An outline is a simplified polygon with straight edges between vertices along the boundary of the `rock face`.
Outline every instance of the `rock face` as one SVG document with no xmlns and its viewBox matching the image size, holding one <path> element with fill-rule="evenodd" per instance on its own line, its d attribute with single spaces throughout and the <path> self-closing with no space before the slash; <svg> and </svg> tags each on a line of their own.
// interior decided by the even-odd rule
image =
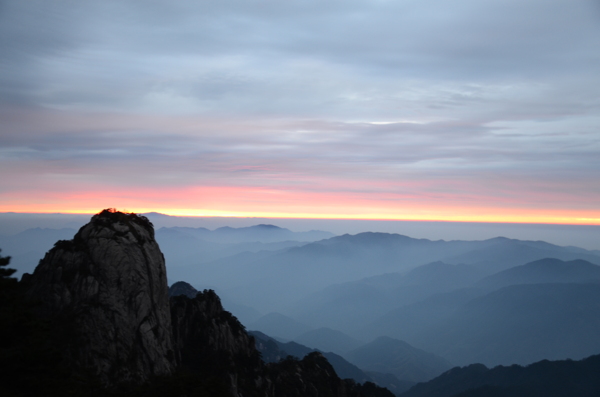
<svg viewBox="0 0 600 397">
<path fill-rule="evenodd" d="M 245 395 L 257 393 L 265 383 L 263 367 L 259 352 L 255 349 L 255 339 L 247 334 L 242 324 L 230 313 L 224 310 L 218 297 L 214 291 L 206 290 L 199 293 L 192 299 L 182 295 L 171 298 L 171 311 L 175 352 L 179 362 L 189 370 L 201 373 L 206 379 L 217 378 L 228 384 L 233 396 Z"/>
<path fill-rule="evenodd" d="M 29 298 L 41 302 L 40 313 L 51 321 L 56 332 L 55 338 L 63 356 L 63 363 L 75 373 L 83 371 L 96 377 L 105 387 L 121 383 L 141 384 L 157 375 L 168 375 L 174 371 L 176 361 L 172 344 L 170 311 L 164 258 L 155 240 L 153 226 L 145 217 L 108 210 L 104 210 L 78 231 L 73 240 L 57 242 L 54 248 L 47 253 L 31 276 L 26 278 Z"/>
</svg>

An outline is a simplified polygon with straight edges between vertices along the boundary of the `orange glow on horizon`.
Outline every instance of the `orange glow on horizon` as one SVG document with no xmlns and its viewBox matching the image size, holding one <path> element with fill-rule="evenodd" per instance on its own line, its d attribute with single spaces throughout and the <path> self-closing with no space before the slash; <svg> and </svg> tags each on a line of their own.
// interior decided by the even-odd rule
<svg viewBox="0 0 600 397">
<path fill-rule="evenodd" d="M 87 214 L 95 214 L 105 208 L 113 207 L 119 210 L 140 213 L 156 212 L 173 216 L 214 217 L 311 219 L 403 221 L 433 221 L 450 222 L 600 225 L 600 210 L 587 208 L 575 209 L 553 208 L 549 205 L 526 202 L 494 202 L 483 196 L 451 196 L 436 197 L 386 194 L 370 194 L 359 192 L 325 192 L 257 187 L 214 186 L 210 187 L 189 187 L 165 189 L 109 189 L 95 191 L 47 192 L 30 191 L 9 196 L 5 194 L 0 204 L 0 212 Z"/>
<path fill-rule="evenodd" d="M 583 218 L 564 216 L 550 216 L 536 215 L 532 216 L 506 215 L 459 215 L 447 216 L 441 215 L 421 216 L 378 214 L 356 214 L 352 215 L 344 214 L 309 213 L 265 212 L 245 212 L 209 210 L 173 209 L 139 208 L 117 208 L 117 210 L 125 212 L 146 213 L 154 212 L 175 217 L 213 217 L 292 219 L 314 219 L 389 221 L 453 222 L 476 223 L 506 223 L 539 224 L 582 225 L 600 226 L 600 218 Z M 0 207 L 1 212 L 48 214 L 54 213 L 94 215 L 105 208 L 92 210 L 88 209 L 73 210 L 55 209 L 36 209 L 22 208 L 17 210 Z"/>
</svg>

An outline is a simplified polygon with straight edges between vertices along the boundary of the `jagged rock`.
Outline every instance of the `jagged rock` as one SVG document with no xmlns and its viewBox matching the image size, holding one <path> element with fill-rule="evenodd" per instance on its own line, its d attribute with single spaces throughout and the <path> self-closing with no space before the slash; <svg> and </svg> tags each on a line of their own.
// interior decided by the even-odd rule
<svg viewBox="0 0 600 397">
<path fill-rule="evenodd" d="M 265 364 L 261 359 L 253 336 L 249 335 L 236 318 L 222 308 L 220 300 L 213 290 L 205 290 L 192 299 L 182 295 L 171 298 L 171 309 L 175 351 L 182 366 L 207 380 L 218 379 L 227 385 L 232 396 L 290 397 L 294 396 L 311 397 L 357 397 L 361 396 L 378 397 L 393 397 L 392 393 L 373 384 L 361 386 L 350 380 L 343 380 L 338 377 L 333 367 L 321 353 L 311 353 L 301 360 L 290 358 L 277 363 Z"/>
<path fill-rule="evenodd" d="M 199 291 L 194 288 L 193 286 L 186 282 L 182 281 L 179 281 L 172 284 L 168 291 L 170 297 L 181 296 L 179 295 L 184 295 L 190 298 L 195 298 Z"/>
<path fill-rule="evenodd" d="M 350 380 L 340 380 L 332 366 L 322 354 L 318 352 L 312 352 L 306 356 L 301 360 L 297 360 L 291 357 L 276 364 L 269 364 L 270 376 L 272 383 L 269 392 L 269 396 L 278 397 L 321 397 L 325 396 L 338 397 L 358 397 L 363 396 L 356 384 Z"/>
<path fill-rule="evenodd" d="M 214 291 L 209 290 L 198 293 L 193 300 L 184 295 L 176 296 L 171 298 L 171 309 L 173 332 L 173 340 L 178 361 L 186 368 L 200 373 L 206 378 L 218 378 L 227 383 L 233 396 L 255 394 L 267 382 L 264 378 L 264 369 L 259 353 L 255 348 L 255 342 L 253 337 L 247 334 L 242 324 L 230 313 L 224 310 L 218 297 Z"/>
<path fill-rule="evenodd" d="M 108 210 L 104 210 L 78 231 L 73 240 L 57 242 L 41 261 L 31 277 L 27 277 L 28 297 L 40 302 L 40 313 L 51 321 L 56 332 L 54 336 L 63 357 L 62 364 L 75 373 L 92 373 L 105 387 L 124 382 L 140 384 L 155 376 L 171 374 L 175 367 L 175 358 L 172 345 L 170 314 L 164 258 L 155 240 L 153 226 L 145 217 Z"/>
</svg>

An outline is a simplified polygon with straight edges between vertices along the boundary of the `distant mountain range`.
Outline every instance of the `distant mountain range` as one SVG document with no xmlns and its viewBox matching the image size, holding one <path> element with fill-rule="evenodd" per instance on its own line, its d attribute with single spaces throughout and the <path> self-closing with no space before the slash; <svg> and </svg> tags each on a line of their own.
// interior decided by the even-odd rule
<svg viewBox="0 0 600 397">
<path fill-rule="evenodd" d="M 156 238 L 167 259 L 169 268 L 175 269 L 172 276 L 177 277 L 179 268 L 200 263 L 211 261 L 241 253 L 253 253 L 263 251 L 276 251 L 305 244 L 314 241 L 334 237 L 332 233 L 324 231 L 313 230 L 305 232 L 295 232 L 272 225 L 262 224 L 253 226 L 240 228 L 222 227 L 211 231 L 205 228 L 177 227 L 163 227 L 155 231 Z M 70 239 L 78 230 L 71 228 L 56 229 L 46 228 L 32 228 L 14 235 L 0 235 L 0 247 L 6 255 L 11 255 L 13 265 L 18 270 L 17 275 L 27 272 L 32 272 L 38 262 L 47 251 L 51 249 L 56 241 Z M 150 214 L 155 217 L 162 214 Z"/>
<path fill-rule="evenodd" d="M 162 228 L 158 229 L 158 233 L 164 229 L 172 232 L 176 232 L 194 237 L 204 241 L 208 241 L 222 243 L 233 243 L 254 242 L 271 243 L 289 241 L 310 242 L 330 238 L 334 236 L 331 232 L 313 230 L 305 232 L 293 232 L 287 229 L 272 225 L 266 224 L 260 224 L 254 226 L 237 228 L 227 227 L 221 227 L 212 231 L 205 228 L 178 227 Z"/>
<path fill-rule="evenodd" d="M 246 255 L 227 258 L 190 270 L 188 274 L 191 280 L 209 277 L 214 284 L 222 285 L 229 293 L 232 298 L 241 301 L 262 311 L 289 311 L 294 303 L 312 296 L 321 290 L 335 284 L 347 283 L 388 273 L 403 273 L 420 266 L 439 261 L 449 265 L 457 265 L 456 276 L 472 280 L 536 260 L 547 258 L 566 260 L 584 259 L 594 264 L 600 264 L 600 257 L 592 252 L 570 247 L 561 247 L 545 243 L 498 238 L 481 241 L 433 241 L 383 233 L 363 233 L 356 235 L 345 235 L 273 252 L 262 257 L 245 260 Z M 368 288 L 364 295 L 366 299 L 377 303 L 382 290 L 378 288 L 373 296 Z M 406 285 L 403 291 L 398 291 L 400 296 L 404 293 L 417 300 L 425 298 L 406 291 Z M 415 286 L 414 290 L 419 294 L 422 287 Z M 442 277 L 439 282 L 442 286 L 444 282 Z M 406 299 L 397 305 L 407 303 Z M 326 323 L 319 326 L 331 326 Z M 446 283 L 448 290 L 451 283 Z"/>
</svg>

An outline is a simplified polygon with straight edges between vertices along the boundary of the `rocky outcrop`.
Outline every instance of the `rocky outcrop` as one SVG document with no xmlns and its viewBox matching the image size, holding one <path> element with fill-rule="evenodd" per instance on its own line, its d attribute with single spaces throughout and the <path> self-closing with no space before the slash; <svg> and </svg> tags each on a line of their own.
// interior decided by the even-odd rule
<svg viewBox="0 0 600 397">
<path fill-rule="evenodd" d="M 186 282 L 182 281 L 178 281 L 171 285 L 168 290 L 169 297 L 174 297 L 182 295 L 186 296 L 189 298 L 195 298 L 199 291 L 194 288 L 193 286 Z"/>
<path fill-rule="evenodd" d="M 70 371 L 90 373 L 106 386 L 122 383 L 142 384 L 154 376 L 172 374 L 176 364 L 171 337 L 171 323 L 164 258 L 155 240 L 153 226 L 145 217 L 108 210 L 104 210 L 78 231 L 73 240 L 57 242 L 54 248 L 47 253 L 31 276 L 26 278 L 29 298 L 40 302 L 39 313 L 53 323 L 54 339 L 62 354 L 64 364 Z"/>
<path fill-rule="evenodd" d="M 50 343 L 59 353 L 58 365 L 61 374 L 67 374 L 60 382 L 47 382 L 38 388 L 48 395 L 103 395 L 107 390 L 97 388 L 97 380 L 115 396 L 221 396 L 242 397 L 333 396 L 337 397 L 384 396 L 387 391 L 371 384 L 366 387 L 339 378 L 332 367 L 321 354 L 312 354 L 301 360 L 290 358 L 278 363 L 264 364 L 256 347 L 254 339 L 231 313 L 224 310 L 218 297 L 212 289 L 197 293 L 189 284 L 181 283 L 171 291 L 174 296 L 169 300 L 164 259 L 156 242 L 152 225 L 145 217 L 105 209 L 78 231 L 73 240 L 57 242 L 40 262 L 33 275 L 24 276 L 22 283 L 29 301 L 38 301 L 37 310 L 48 326 Z M 45 367 L 47 379 L 51 372 Z"/>
<path fill-rule="evenodd" d="M 230 313 L 224 310 L 218 297 L 214 291 L 206 290 L 199 293 L 192 299 L 182 295 L 171 298 L 171 309 L 174 347 L 178 360 L 185 369 L 197 372 L 207 379 L 216 378 L 228 384 L 233 396 L 246 395 L 253 395 L 262 389 L 265 383 L 263 363 L 255 346 L 254 338 L 247 334 L 242 324 Z"/>
<path fill-rule="evenodd" d="M 216 380 L 226 385 L 231 396 L 290 397 L 294 396 L 311 397 L 357 397 L 361 396 L 378 397 L 393 397 L 392 393 L 371 383 L 360 385 L 351 380 L 341 380 L 332 366 L 321 353 L 311 353 L 301 360 L 291 357 L 276 363 L 265 364 L 255 346 L 255 338 L 249 335 L 236 318 L 223 309 L 219 297 L 211 290 L 204 290 L 191 299 L 183 295 L 171 298 L 171 306 L 174 342 L 175 350 L 183 368 L 190 372 L 200 374 L 206 382 Z"/>
<path fill-rule="evenodd" d="M 358 397 L 363 396 L 356 384 L 353 381 L 340 379 L 331 365 L 321 353 L 317 352 L 313 352 L 304 357 L 301 361 L 290 357 L 279 362 L 269 366 L 272 383 L 269 391 L 269 395 L 275 397 L 320 397 L 324 396 L 339 397 Z"/>
</svg>

